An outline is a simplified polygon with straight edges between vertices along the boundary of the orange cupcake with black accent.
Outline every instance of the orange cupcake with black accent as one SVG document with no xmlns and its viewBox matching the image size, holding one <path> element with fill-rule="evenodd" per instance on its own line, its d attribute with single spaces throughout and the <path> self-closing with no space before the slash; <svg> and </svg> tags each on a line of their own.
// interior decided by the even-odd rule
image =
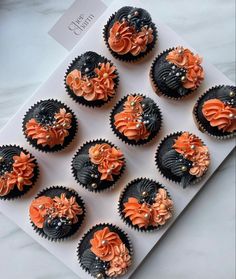
<svg viewBox="0 0 236 279">
<path fill-rule="evenodd" d="M 65 79 L 65 87 L 67 92 L 72 99 L 81 104 L 86 106 L 93 107 L 99 107 L 110 101 L 116 93 L 119 81 L 119 78 L 117 69 L 111 61 L 104 57 L 94 52 L 90 51 L 81 55 L 74 59 L 68 68 L 66 72 Z"/>
<path fill-rule="evenodd" d="M 127 235 L 118 227 L 111 224 L 98 224 L 90 229 L 83 237 L 79 244 L 77 251 L 78 259 L 82 268 L 87 272 L 93 277 L 98 278 L 115 278 L 126 274 L 128 270 L 132 263 L 132 257 L 133 251 L 131 243 Z"/>
<path fill-rule="evenodd" d="M 20 197 L 29 191 L 34 185 L 37 179 L 39 172 L 38 165 L 36 160 L 34 156 L 26 150 L 21 147 L 14 145 L 4 145 L 0 147 L 0 199 L 8 200 Z"/>
<path fill-rule="evenodd" d="M 157 135 L 161 128 L 162 124 L 162 117 L 160 109 L 154 101 L 150 98 L 140 94 L 130 94 L 121 99 L 114 107 L 111 113 L 110 118 L 110 124 L 113 131 L 120 139 L 129 144 L 134 145 L 141 145 L 146 143 L 150 141 Z"/>
<path fill-rule="evenodd" d="M 153 62 L 151 68 L 150 73 L 150 77 L 153 88 L 156 93 L 161 96 L 162 95 L 172 99 L 180 99 L 190 94 L 196 90 L 200 85 L 204 79 L 204 71 L 202 65 L 202 58 L 197 54 L 195 54 L 190 50 L 181 46 L 169 49 L 163 52 L 156 57 Z"/>
<path fill-rule="evenodd" d="M 125 187 L 120 196 L 118 206 L 119 213 L 123 221 L 131 227 L 140 231 L 147 231 L 145 232 L 156 230 L 160 228 L 166 224 L 172 218 L 174 205 L 172 200 L 169 194 L 165 188 L 159 183 L 153 180 L 145 178 L 138 178 L 133 180 Z"/>
<path fill-rule="evenodd" d="M 170 180 L 181 184 L 184 188 L 199 181 L 204 175 L 207 171 L 209 167 L 210 163 L 210 157 L 208 147 L 204 144 L 202 140 L 195 135 L 189 132 L 176 132 L 165 137 L 161 142 L 157 150 L 155 160 L 156 158 L 156 164 L 159 170 L 164 177 Z"/>
<path fill-rule="evenodd" d="M 110 18 L 104 28 L 103 34 L 105 42 L 112 55 L 116 58 L 123 61 L 129 62 L 133 62 L 138 60 L 142 58 L 148 54 L 154 47 L 157 39 L 157 32 L 155 24 L 153 23 L 150 15 L 145 9 L 128 6 L 120 8 L 115 14 L 113 14 Z"/>
<path fill-rule="evenodd" d="M 50 99 L 48 100 L 43 100 L 38 102 L 29 109 L 24 117 L 23 122 L 23 132 L 27 140 L 32 146 L 41 151 L 47 152 L 51 152 L 58 151 L 66 147 L 73 139 L 76 133 L 77 129 L 77 123 L 75 115 L 70 108 L 61 102 L 57 100 Z"/>
<path fill-rule="evenodd" d="M 214 137 L 218 139 L 224 139 L 231 138 L 236 136 L 236 86 L 231 86 L 219 85 L 221 86 L 216 86 L 210 89 L 201 96 L 196 103 L 194 107 L 193 112 L 196 124 L 200 131 Z"/>
<path fill-rule="evenodd" d="M 85 208 L 84 203 L 81 197 L 73 190 L 65 187 L 59 186 L 52 186 L 54 187 L 47 188 L 40 192 L 36 197 L 30 204 L 29 211 L 31 223 L 35 231 L 40 235 L 52 241 L 60 241 L 65 239 L 73 235 L 80 227 L 84 219 L 85 215 Z"/>
<path fill-rule="evenodd" d="M 77 151 L 72 160 L 72 171 L 73 175 L 78 183 L 90 191 L 100 192 L 101 191 L 113 187 L 122 174 L 125 168 L 125 159 L 122 151 L 113 144 L 108 141 L 101 139 L 87 142 Z"/>
</svg>

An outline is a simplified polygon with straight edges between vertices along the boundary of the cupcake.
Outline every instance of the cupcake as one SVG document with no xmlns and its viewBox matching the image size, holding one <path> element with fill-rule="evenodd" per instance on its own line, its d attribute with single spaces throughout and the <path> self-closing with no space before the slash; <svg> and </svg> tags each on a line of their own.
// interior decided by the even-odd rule
<svg viewBox="0 0 236 279">
<path fill-rule="evenodd" d="M 236 134 L 236 86 L 228 86 L 220 85 L 222 86 L 217 86 L 210 89 L 201 96 L 198 100 L 194 107 L 193 112 L 195 119 L 195 121 L 200 131 L 205 132 L 211 136 L 215 137 L 218 139 L 224 139 L 234 137 Z"/>
<path fill-rule="evenodd" d="M 118 73 L 116 68 L 111 61 L 104 57 L 94 52 L 90 51 L 85 53 L 73 60 L 66 72 L 65 80 L 65 84 L 66 90 L 71 98 L 80 104 L 85 105 L 91 107 L 99 107 L 110 101 L 115 94 L 118 86 L 119 80 Z"/>
<path fill-rule="evenodd" d="M 150 72 L 150 77 L 153 88 L 155 92 L 159 95 L 163 95 L 169 98 L 175 99 L 179 99 L 191 93 L 196 90 L 204 79 L 204 71 L 201 65 L 202 59 L 198 55 L 191 52 L 188 48 L 180 47 L 175 47 L 177 48 L 172 48 L 165 51 L 155 58 L 152 64 Z"/>
<path fill-rule="evenodd" d="M 40 235 L 52 241 L 58 241 L 63 240 L 73 235 L 80 227 L 82 223 L 85 216 L 85 207 L 82 199 L 74 190 L 70 189 L 60 186 L 53 187 L 47 188 L 40 192 L 32 202 L 31 202 L 29 210 L 30 217 L 31 223 L 35 231 Z"/>
<path fill-rule="evenodd" d="M 113 187 L 116 182 L 119 178 L 123 172 L 125 168 L 125 161 L 124 156 L 121 150 L 111 143 L 102 139 L 87 142 L 78 150 L 72 160 L 72 172 L 77 182 L 90 191 L 94 191 L 97 192 Z"/>
<path fill-rule="evenodd" d="M 50 152 L 58 151 L 64 148 L 71 142 L 75 135 L 77 128 L 76 118 L 73 112 L 64 104 L 57 100 L 50 99 L 46 100 L 40 101 L 34 105 L 29 109 L 24 117 L 23 122 L 23 132 L 28 142 L 37 149 L 41 151 Z"/>
<path fill-rule="evenodd" d="M 155 137 L 159 131 L 161 127 L 162 123 L 162 116 L 159 108 L 156 104 L 151 98 L 144 96 L 140 94 L 130 94 L 125 97 L 118 102 L 113 109 L 110 116 L 110 124 L 113 131 L 120 139 L 129 144 L 134 145 L 139 145 L 147 143 Z"/>
<path fill-rule="evenodd" d="M 125 188 L 121 194 L 118 207 L 121 218 L 130 226 L 140 231 L 152 231 L 158 229 L 164 225 L 172 216 L 173 206 L 173 202 L 168 193 L 166 189 L 159 183 L 150 179 L 144 178 L 139 178 L 130 182 Z"/>
<path fill-rule="evenodd" d="M 210 161 L 209 152 L 207 146 L 196 136 L 188 132 L 176 132 L 165 137 L 160 144 L 157 150 L 156 155 L 156 164 L 159 170 L 165 178 L 177 183 L 181 183 L 184 188 L 188 186 L 189 184 L 193 184 L 200 180 L 209 168 Z"/>
<path fill-rule="evenodd" d="M 32 156 L 33 155 L 21 147 L 14 145 L 4 145 L 0 147 L 0 199 L 7 200 L 13 199 L 21 196 L 28 192 L 30 188 L 32 188 L 36 181 L 39 173 L 38 165 L 36 159 Z"/>
<path fill-rule="evenodd" d="M 124 275 L 128 270 L 132 262 L 132 247 L 130 242 L 126 234 L 119 228 L 111 224 L 100 224 L 91 228 L 83 237 L 79 244 L 77 251 L 78 255 L 78 259 L 82 268 L 92 276 L 98 279 L 113 278 Z"/>
<path fill-rule="evenodd" d="M 154 48 L 157 38 L 157 32 L 155 24 L 152 21 L 150 14 L 144 9 L 127 6 L 120 8 L 115 14 L 113 14 L 110 18 L 104 28 L 103 34 L 105 42 L 107 46 L 111 53 L 114 57 L 123 61 L 130 62 L 136 61 L 146 55 Z"/>
</svg>

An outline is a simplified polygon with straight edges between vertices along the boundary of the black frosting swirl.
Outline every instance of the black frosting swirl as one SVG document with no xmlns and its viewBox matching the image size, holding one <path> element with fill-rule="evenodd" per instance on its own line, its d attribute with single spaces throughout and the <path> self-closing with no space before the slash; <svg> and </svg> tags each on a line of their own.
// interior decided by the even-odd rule
<svg viewBox="0 0 236 279">
<path fill-rule="evenodd" d="M 128 6 L 124 6 L 126 7 L 123 7 L 117 11 L 115 17 L 115 21 L 117 21 L 121 22 L 124 20 L 126 20 L 130 25 L 134 26 L 137 31 L 141 31 L 140 30 L 142 27 L 147 25 L 148 27 L 152 24 L 152 20 L 150 14 L 145 10 L 141 8 L 137 8 Z"/>
<path fill-rule="evenodd" d="M 13 161 L 13 156 L 20 155 L 21 149 L 15 146 L 4 146 L 0 147 L 0 157 L 2 158 L 0 161 L 0 175 L 1 175 L 8 171 L 12 171 L 12 166 L 14 159 Z"/>
<path fill-rule="evenodd" d="M 90 249 L 86 249 L 81 256 L 81 260 L 80 260 L 82 265 L 89 270 L 90 274 L 96 278 L 98 274 L 102 274 L 105 279 L 106 277 L 106 276 L 105 272 L 108 266 L 108 263 L 100 260 Z"/>
<path fill-rule="evenodd" d="M 183 86 L 183 81 L 182 83 L 181 78 L 185 77 L 186 73 L 186 70 L 171 63 L 166 60 L 166 57 L 170 51 L 174 50 L 172 49 L 166 51 L 157 57 L 152 67 L 151 72 L 152 77 L 153 81 L 161 92 L 165 95 L 169 96 L 170 97 L 177 98 L 182 97 L 190 93 L 191 93 L 191 89 L 188 89 Z"/>
<path fill-rule="evenodd" d="M 70 72 L 76 69 L 80 71 L 81 71 L 82 75 L 85 75 L 90 78 L 95 76 L 96 75 L 94 71 L 95 68 L 97 68 L 99 63 L 103 63 L 107 61 L 107 60 L 95 52 L 89 51 L 87 52 L 86 52 L 80 56 L 73 62 L 71 67 L 70 68 Z"/>
<path fill-rule="evenodd" d="M 71 229 L 71 221 L 68 220 L 64 218 L 58 218 L 50 219 L 52 218 L 47 218 L 44 223 L 43 226 L 43 232 L 49 237 L 54 239 L 58 239 L 62 238 L 66 236 L 70 233 Z"/>
</svg>

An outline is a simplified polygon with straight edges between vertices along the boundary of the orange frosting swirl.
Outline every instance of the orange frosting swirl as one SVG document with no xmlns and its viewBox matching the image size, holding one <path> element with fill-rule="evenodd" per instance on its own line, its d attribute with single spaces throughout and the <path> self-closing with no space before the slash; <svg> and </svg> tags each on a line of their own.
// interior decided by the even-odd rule
<svg viewBox="0 0 236 279">
<path fill-rule="evenodd" d="M 82 214 L 83 212 L 82 208 L 80 207 L 76 201 L 76 199 L 75 197 L 71 197 L 68 199 L 65 194 L 66 193 L 62 193 L 60 197 L 55 196 L 53 200 L 54 202 L 54 206 L 56 210 L 53 216 L 53 213 L 52 215 L 53 217 L 57 217 L 56 216 L 69 218 L 72 222 L 74 224 L 78 222 L 78 218 L 77 216 Z"/>
<path fill-rule="evenodd" d="M 91 247 L 91 251 L 98 257 L 103 261 L 111 261 L 115 256 L 115 246 L 119 246 L 122 242 L 118 234 L 114 232 L 111 232 L 108 227 L 105 227 L 104 229 L 96 231 L 93 236 L 93 237 L 90 241 Z"/>
<path fill-rule="evenodd" d="M 50 197 L 42 196 L 32 201 L 29 211 L 31 220 L 34 224 L 36 226 L 39 228 L 43 228 L 43 224 L 45 220 L 45 215 L 46 217 L 48 213 L 48 209 L 52 208 L 53 206 L 53 201 Z"/>
<path fill-rule="evenodd" d="M 164 225 L 172 216 L 173 205 L 173 201 L 169 198 L 165 189 L 161 188 L 157 192 L 154 204 L 153 203 L 152 208 L 154 212 L 154 216 L 153 218 L 155 223 L 159 225 Z"/>
<path fill-rule="evenodd" d="M 200 84 L 204 78 L 204 72 L 202 66 L 201 67 L 202 59 L 198 55 L 194 55 L 189 49 L 181 47 L 178 47 L 171 51 L 170 51 L 166 57 L 167 61 L 168 61 L 179 67 L 184 68 L 187 70 L 186 77 L 183 81 L 183 85 L 185 88 L 193 90 L 197 88 Z"/>
<path fill-rule="evenodd" d="M 104 144 L 97 144 L 89 148 L 89 155 L 92 163 L 98 165 L 98 171 L 102 174 L 100 179 L 102 180 L 106 180 L 113 181 L 113 175 L 119 175 L 122 167 L 124 163 L 123 153 L 119 150 L 114 147 L 112 147 L 108 144 L 106 143 L 102 143 Z"/>
<path fill-rule="evenodd" d="M 130 253 L 129 255 L 129 251 L 126 247 L 125 244 L 120 244 L 119 246 L 115 246 L 114 249 L 114 258 L 110 261 L 110 265 L 108 271 L 107 269 L 106 274 L 110 277 L 115 277 L 123 275 L 127 272 L 128 268 L 131 264 L 132 263 Z"/>
<path fill-rule="evenodd" d="M 130 197 L 127 202 L 126 202 L 122 205 L 124 205 L 123 213 L 125 213 L 125 218 L 127 218 L 128 217 L 131 221 L 133 225 L 137 225 L 140 228 L 146 228 L 151 225 L 157 225 L 154 223 L 153 216 L 153 211 L 150 205 L 143 203 L 142 204 L 138 202 L 138 199 L 131 197 Z"/>
<path fill-rule="evenodd" d="M 131 51 L 132 45 L 132 36 L 134 32 L 134 28 L 131 28 L 126 21 L 121 23 L 118 21 L 116 21 L 110 30 L 109 36 L 108 43 L 112 50 L 120 55 L 128 54 L 127 53 Z"/>
<path fill-rule="evenodd" d="M 197 177 L 201 177 L 207 170 L 209 166 L 210 162 L 209 153 L 208 154 L 208 149 L 206 146 L 202 146 L 197 148 L 197 153 L 196 151 L 195 157 L 192 158 L 193 163 L 192 166 L 189 171 L 190 174 L 195 176 Z"/>
<path fill-rule="evenodd" d="M 142 27 L 141 31 L 137 32 L 134 27 L 130 26 L 127 22 L 122 22 L 116 21 L 113 25 L 111 29 L 110 28 L 108 43 L 109 45 L 112 50 L 120 55 L 124 55 L 125 54 L 130 53 L 134 56 L 138 56 L 141 52 L 145 52 L 147 48 L 147 45 L 151 43 L 154 40 L 153 31 L 151 28 Z"/>
<path fill-rule="evenodd" d="M 59 112 L 54 115 L 54 117 L 56 121 L 54 125 L 52 126 L 43 126 L 39 123 L 38 123 L 36 119 L 33 118 L 29 120 L 26 124 L 26 128 L 25 132 L 27 136 L 33 139 L 37 140 L 37 144 L 41 144 L 43 146 L 48 146 L 51 148 L 55 146 L 56 145 L 63 145 L 65 139 L 69 134 L 68 129 L 72 128 L 71 127 L 72 115 L 71 113 L 67 113 L 65 109 L 63 107 Z"/>
<path fill-rule="evenodd" d="M 13 169 L 11 172 L 7 172 L 2 176 L 0 178 L 0 196 L 4 196 L 8 194 L 15 186 L 21 191 L 23 191 L 24 187 L 28 185 L 32 185 L 32 181 L 31 180 L 34 175 L 35 162 L 33 164 L 34 158 L 31 158 L 30 154 L 26 154 L 22 151 L 19 156 L 13 156 L 13 166 L 12 164 Z"/>
<path fill-rule="evenodd" d="M 115 84 L 114 80 L 117 76 L 115 73 L 116 67 L 111 65 L 108 61 L 107 63 L 100 63 L 98 68 L 93 69 L 97 76 L 93 78 L 89 78 L 86 76 L 82 76 L 81 72 L 76 69 L 72 71 L 67 75 L 66 79 L 66 83 L 74 93 L 77 96 L 83 97 L 85 100 L 90 101 L 100 100 L 107 101 L 109 97 L 113 96 L 115 92 Z"/>
<path fill-rule="evenodd" d="M 202 146 L 202 143 L 200 139 L 192 134 L 188 133 L 189 132 L 184 132 L 176 139 L 174 144 L 173 147 L 177 152 L 183 155 L 189 159 L 191 159 L 192 155 L 193 157 L 195 153 L 197 147 Z"/>
<path fill-rule="evenodd" d="M 202 112 L 205 118 L 209 121 L 211 126 L 213 127 L 217 127 L 219 130 L 223 130 L 223 132 L 234 132 L 236 129 L 236 108 L 234 108 L 228 105 L 224 104 L 225 103 L 220 100 L 216 99 L 211 99 L 203 103 Z"/>
<path fill-rule="evenodd" d="M 130 140 L 135 140 L 135 141 L 147 139 L 150 134 L 145 125 L 140 119 L 141 115 L 142 115 L 143 111 L 141 103 L 144 97 L 140 96 L 134 96 L 130 95 L 127 99 L 124 104 L 124 108 L 121 112 L 116 114 L 114 117 L 115 121 L 114 122 L 116 129 Z"/>
</svg>

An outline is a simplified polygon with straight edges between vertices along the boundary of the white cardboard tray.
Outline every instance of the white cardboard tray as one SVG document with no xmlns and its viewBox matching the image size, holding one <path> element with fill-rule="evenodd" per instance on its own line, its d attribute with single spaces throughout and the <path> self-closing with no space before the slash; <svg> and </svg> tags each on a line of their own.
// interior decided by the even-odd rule
<svg viewBox="0 0 236 279">
<path fill-rule="evenodd" d="M 22 198 L 15 201 L 0 201 L 0 210 L 33 238 L 70 268 L 81 278 L 92 278 L 83 271 L 77 262 L 76 249 L 81 236 L 92 226 L 101 222 L 110 222 L 119 226 L 129 234 L 134 248 L 133 264 L 129 271 L 123 278 L 129 278 L 134 271 L 194 197 L 231 151 L 234 147 L 234 140 L 218 141 L 203 134 L 195 127 L 192 117 L 192 108 L 199 95 L 212 86 L 219 84 L 231 84 L 233 83 L 215 68 L 204 60 L 203 66 L 206 74 L 206 78 L 198 92 L 181 101 L 174 101 L 158 97 L 152 90 L 148 76 L 151 62 L 155 55 L 170 47 L 181 45 L 192 48 L 169 28 L 158 20 L 152 15 L 159 31 L 158 43 L 153 53 L 139 63 L 131 65 L 116 61 L 110 54 L 103 41 L 102 34 L 103 27 L 110 15 L 124 5 L 146 7 L 138 1 L 122 1 L 115 1 L 97 21 L 49 78 L 22 107 L 5 126 L 1 131 L 0 138 L 0 144 L 18 144 L 25 147 L 36 156 L 40 167 L 40 177 L 35 187 Z M 38 191 L 53 185 L 62 185 L 73 188 L 79 192 L 86 204 L 87 214 L 85 222 L 79 232 L 69 240 L 62 243 L 51 243 L 34 232 L 28 218 L 28 209 L 31 201 Z M 117 203 L 120 191 L 130 180 L 142 176 L 158 180 L 167 187 L 175 203 L 175 210 L 173 220 L 159 231 L 151 233 L 144 233 L 138 232 L 128 227 L 121 221 L 117 212 Z M 90 109 L 77 104 L 66 94 L 63 82 L 66 69 L 73 58 L 89 50 L 93 50 L 113 60 L 118 69 L 120 76 L 120 85 L 116 97 L 110 103 L 99 109 Z M 159 142 L 167 134 L 178 130 L 187 130 L 194 133 L 204 140 L 209 148 L 212 160 L 210 168 L 207 174 L 199 184 L 183 190 L 179 185 L 169 182 L 160 175 L 155 166 L 154 155 Z M 48 154 L 37 151 L 27 143 L 22 133 L 21 126 L 22 118 L 29 107 L 39 100 L 49 98 L 56 98 L 70 106 L 76 114 L 79 121 L 79 130 L 74 141 L 64 150 L 58 153 Z M 70 170 L 71 158 L 78 148 L 86 141 L 98 138 L 105 138 L 111 141 L 121 148 L 125 155 L 127 162 L 127 168 L 114 190 L 98 194 L 92 193 L 76 184 Z M 142 93 L 154 99 L 161 108 L 163 115 L 163 128 L 160 134 L 149 144 L 139 147 L 130 147 L 119 140 L 112 132 L 109 126 L 109 114 L 112 107 L 122 96 L 133 92 Z"/>
</svg>

